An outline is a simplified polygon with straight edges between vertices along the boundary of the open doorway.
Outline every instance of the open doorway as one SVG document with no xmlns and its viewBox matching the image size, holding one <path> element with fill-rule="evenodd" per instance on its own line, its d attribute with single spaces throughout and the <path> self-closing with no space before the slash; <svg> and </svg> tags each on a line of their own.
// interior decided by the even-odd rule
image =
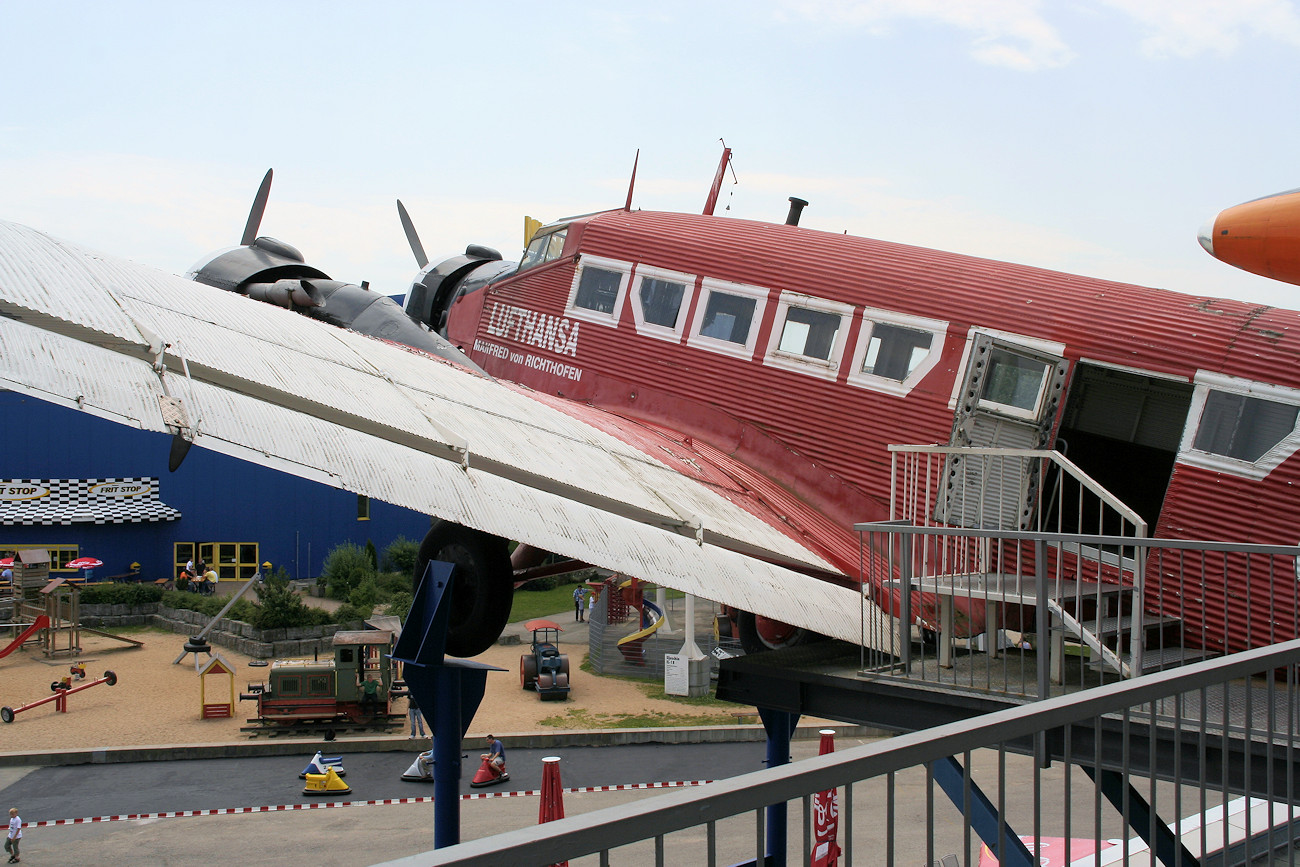
<svg viewBox="0 0 1300 867">
<path fill-rule="evenodd" d="M 1167 490 L 1192 399 L 1192 384 L 1135 372 L 1080 362 L 1075 366 L 1054 448 L 1143 517 L 1153 533 Z M 1061 504 L 1065 526 L 1074 526 L 1075 515 L 1069 514 L 1072 503 Z"/>
</svg>

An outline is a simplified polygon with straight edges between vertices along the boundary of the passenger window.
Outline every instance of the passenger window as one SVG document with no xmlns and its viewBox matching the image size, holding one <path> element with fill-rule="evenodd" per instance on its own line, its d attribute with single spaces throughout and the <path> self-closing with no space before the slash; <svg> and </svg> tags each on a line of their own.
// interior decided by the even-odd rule
<svg viewBox="0 0 1300 867">
<path fill-rule="evenodd" d="M 822 360 L 829 360 L 840 325 L 841 317 L 835 314 L 815 310 L 796 307 L 790 307 L 787 312 L 779 347 L 780 351 L 796 355 Z"/>
<path fill-rule="evenodd" d="M 622 276 L 619 272 L 591 267 L 587 267 L 582 270 L 577 294 L 573 306 L 607 314 L 614 312 Z"/>
<path fill-rule="evenodd" d="M 1258 460 L 1295 430 L 1300 407 L 1244 394 L 1212 390 L 1207 394 L 1193 446 L 1196 450 L 1253 463 Z"/>
<path fill-rule="evenodd" d="M 1035 415 L 1047 381 L 1049 366 L 1043 361 L 995 348 L 990 356 L 988 369 L 980 402 L 983 408 L 993 411 L 1010 409 L 1014 415 Z"/>
<path fill-rule="evenodd" d="M 709 295 L 699 333 L 703 336 L 742 345 L 747 344 L 756 306 L 756 299 L 731 295 L 713 290 Z"/>
<path fill-rule="evenodd" d="M 631 264 L 601 257 L 583 255 L 575 272 L 565 313 L 573 317 L 610 326 L 616 326 L 626 293 L 632 268 Z"/>
<path fill-rule="evenodd" d="M 864 359 L 860 369 L 862 373 L 886 378 L 902 382 L 916 371 L 929 354 L 933 344 L 934 333 L 885 323 L 873 323 Z"/>
<path fill-rule="evenodd" d="M 643 277 L 640 282 L 639 301 L 644 322 L 672 329 L 676 328 L 683 298 L 685 294 L 685 284 L 651 277 Z"/>
</svg>

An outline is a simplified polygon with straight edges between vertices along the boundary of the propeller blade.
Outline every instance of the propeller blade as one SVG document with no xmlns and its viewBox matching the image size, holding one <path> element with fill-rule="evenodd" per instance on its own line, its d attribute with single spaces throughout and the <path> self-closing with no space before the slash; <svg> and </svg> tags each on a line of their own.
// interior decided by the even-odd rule
<svg viewBox="0 0 1300 867">
<path fill-rule="evenodd" d="M 426 267 L 429 261 L 414 226 L 408 213 L 399 198 L 397 205 L 401 222 L 412 251 L 420 268 Z"/>
<path fill-rule="evenodd" d="M 269 197 L 269 192 L 273 173 L 273 169 L 269 169 L 264 177 L 257 193 L 252 207 L 240 242 L 242 246 L 251 245 L 256 239 L 257 234 Z"/>
</svg>

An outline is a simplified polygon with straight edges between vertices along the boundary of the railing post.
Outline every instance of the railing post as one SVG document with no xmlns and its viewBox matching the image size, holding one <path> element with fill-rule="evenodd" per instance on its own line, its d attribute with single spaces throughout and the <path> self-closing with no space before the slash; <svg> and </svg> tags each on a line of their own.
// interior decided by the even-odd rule
<svg viewBox="0 0 1300 867">
<path fill-rule="evenodd" d="M 1037 634 L 1037 687 L 1039 700 L 1049 698 L 1049 687 L 1051 655 L 1050 624 L 1047 597 L 1049 591 L 1047 571 L 1047 544 L 1045 540 L 1039 539 L 1034 541 L 1036 595 L 1037 603 L 1035 607 L 1035 627 Z"/>
<path fill-rule="evenodd" d="M 910 672 L 911 660 L 911 651 L 910 630 L 912 621 L 911 606 L 912 566 L 912 535 L 907 533 L 900 533 L 900 544 L 901 559 L 900 568 L 900 627 L 898 633 L 901 646 L 900 658 L 905 672 Z"/>
</svg>

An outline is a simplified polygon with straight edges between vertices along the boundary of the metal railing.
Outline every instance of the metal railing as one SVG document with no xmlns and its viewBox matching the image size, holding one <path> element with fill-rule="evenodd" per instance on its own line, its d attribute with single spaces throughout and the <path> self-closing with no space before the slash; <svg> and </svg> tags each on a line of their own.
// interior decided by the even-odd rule
<svg viewBox="0 0 1300 867">
<path fill-rule="evenodd" d="M 1032 852 L 1058 851 L 1056 863 L 1185 865 L 1252 863 L 1267 854 L 1293 866 L 1300 825 L 1295 747 L 1300 715 L 1295 665 L 1300 662 L 1300 639 L 1127 680 L 716 782 L 387 862 L 391 865 L 546 865 L 568 860 L 570 864 L 731 864 L 746 858 L 761 863 L 812 864 L 814 800 L 825 790 L 838 792 L 840 865 L 1034 864 Z M 764 853 L 765 824 L 785 807 L 789 846 L 781 853 Z"/>
<path fill-rule="evenodd" d="M 1295 572 L 1300 547 L 1037 532 L 910 526 L 897 521 L 856 525 L 863 538 L 864 585 L 882 597 L 898 622 L 895 634 L 915 636 L 913 641 L 899 640 L 882 653 L 863 649 L 863 670 L 920 682 L 1033 698 L 1099 685 L 1122 676 L 1162 670 L 1196 660 L 1300 637 L 1300 593 Z M 1112 551 L 1125 562 L 1144 564 L 1145 580 L 1129 583 L 1122 570 L 1079 555 L 1078 551 Z M 935 558 L 934 551 L 978 551 L 984 571 L 964 570 L 960 560 Z M 1064 618 L 1073 616 L 1084 629 L 1071 628 Z M 958 568 L 935 568 L 946 563 Z"/>
</svg>

